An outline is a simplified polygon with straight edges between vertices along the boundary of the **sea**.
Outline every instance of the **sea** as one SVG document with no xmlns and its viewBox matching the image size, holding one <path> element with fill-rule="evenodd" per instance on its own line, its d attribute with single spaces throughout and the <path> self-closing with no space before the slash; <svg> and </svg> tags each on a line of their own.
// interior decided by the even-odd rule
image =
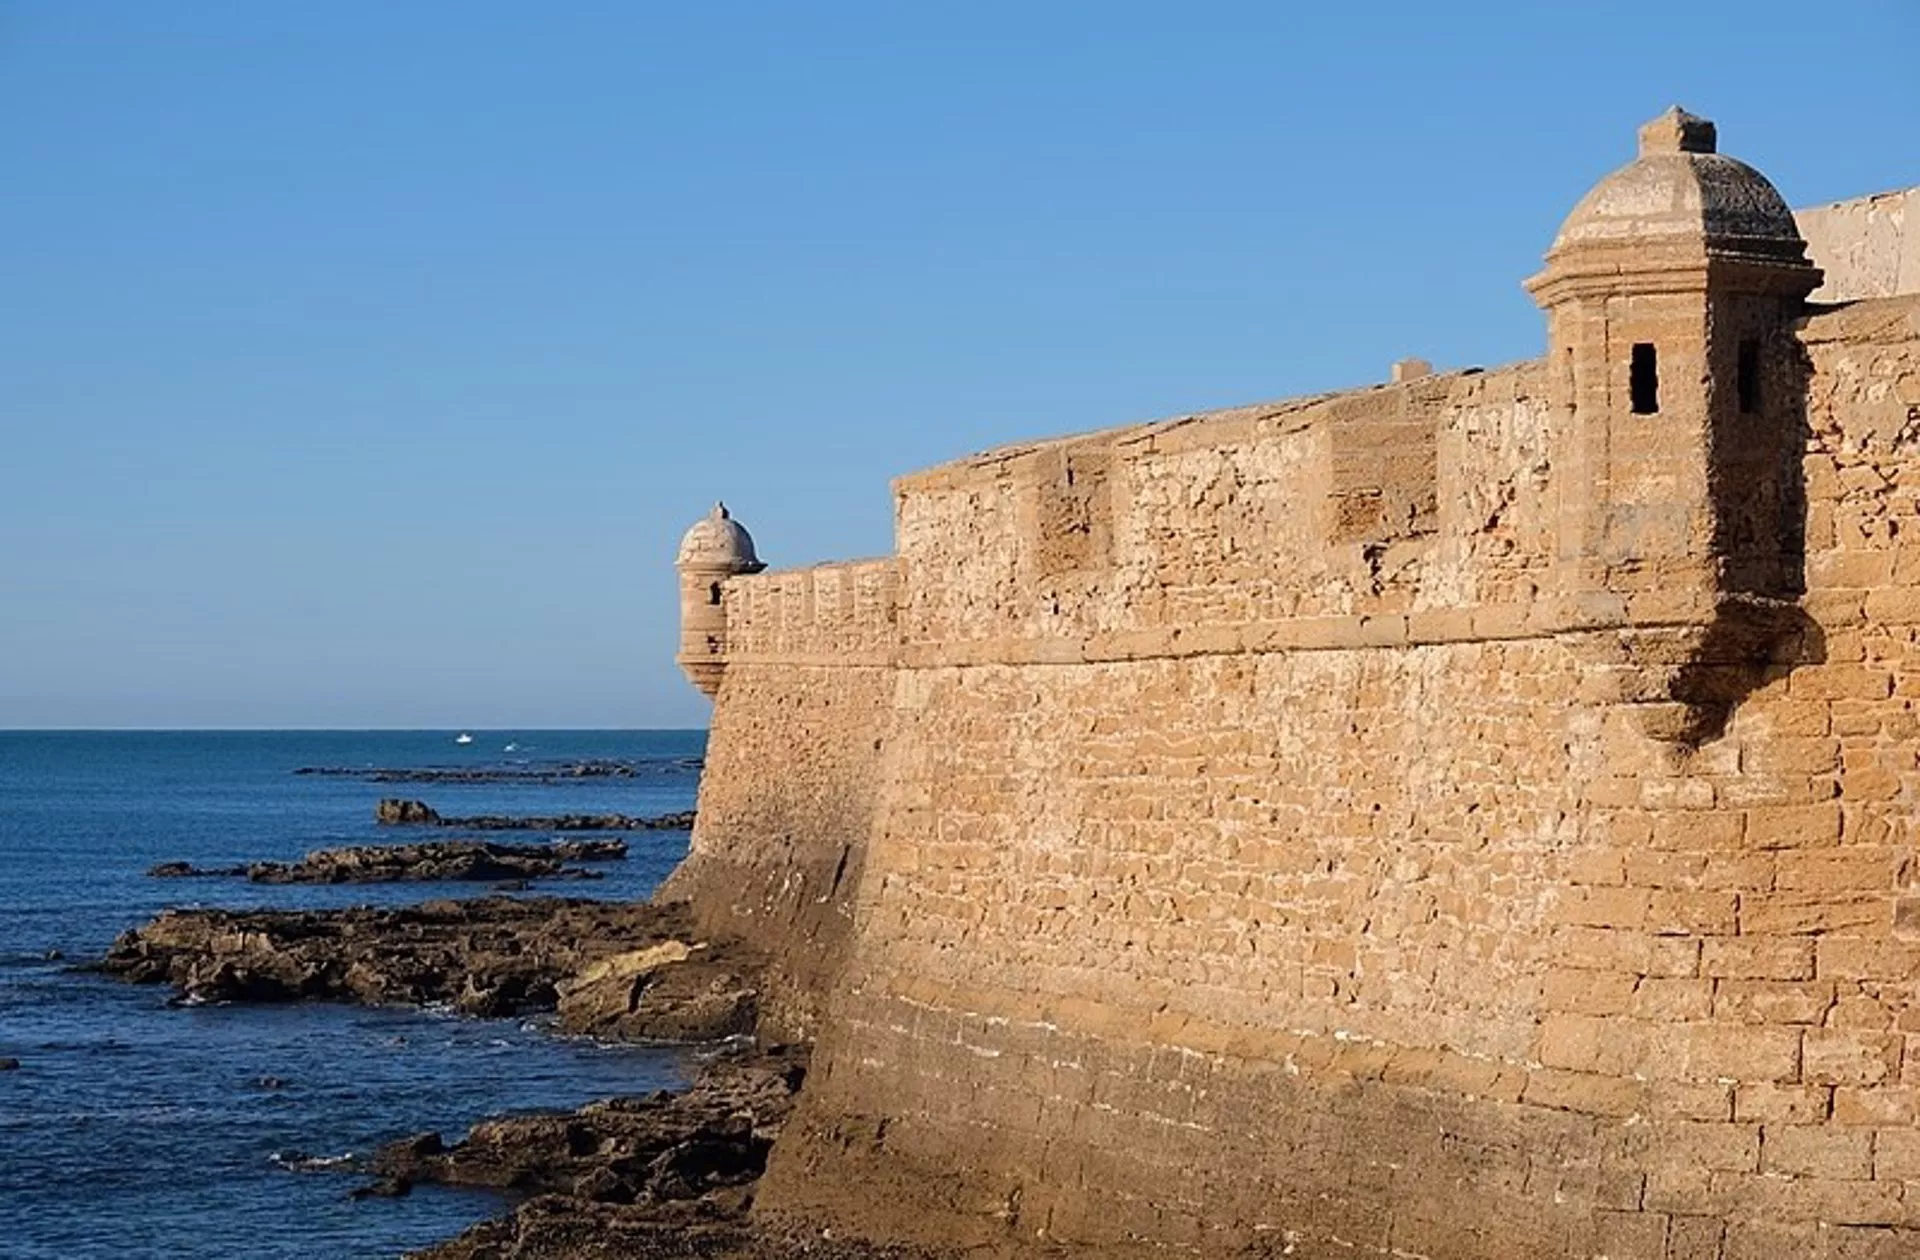
<svg viewBox="0 0 1920 1260">
<path fill-rule="evenodd" d="M 0 1057 L 20 1060 L 18 1070 L 0 1071 L 0 1257 L 13 1260 L 95 1257 L 388 1257 L 449 1237 L 506 1206 L 492 1194 L 421 1186 L 404 1198 L 350 1198 L 369 1179 L 356 1165 L 382 1142 L 433 1129 L 452 1139 L 486 1116 L 572 1108 L 599 1097 L 682 1086 L 694 1068 L 693 1051 L 612 1045 L 557 1035 L 540 1020 L 477 1020 L 438 1010 L 372 1009 L 330 1004 L 174 1007 L 164 986 L 133 986 L 87 970 L 119 934 L 170 906 L 314 908 L 489 895 L 486 885 L 260 886 L 239 878 L 151 879 L 144 872 L 163 860 L 214 866 L 296 858 L 313 848 L 455 834 L 375 827 L 374 804 L 385 795 L 424 800 L 445 815 L 594 813 L 661 814 L 693 808 L 705 735 L 696 731 L 535 731 L 409 732 L 0 732 Z M 633 832 L 627 861 L 595 864 L 600 881 L 536 883 L 526 894 L 644 899 L 686 852 L 687 832 Z M 633 775 L 540 783 L 375 783 L 362 777 L 295 774 L 300 768 L 528 768 L 595 760 L 632 762 Z"/>
</svg>

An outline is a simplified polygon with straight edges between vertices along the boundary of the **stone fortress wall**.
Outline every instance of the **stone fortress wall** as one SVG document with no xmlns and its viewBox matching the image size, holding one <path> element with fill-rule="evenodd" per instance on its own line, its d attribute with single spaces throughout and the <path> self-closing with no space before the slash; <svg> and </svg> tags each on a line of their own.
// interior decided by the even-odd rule
<svg viewBox="0 0 1920 1260">
<path fill-rule="evenodd" d="M 1818 302 L 1835 302 L 1891 296 L 1920 291 L 1920 188 L 1909 188 L 1798 211 L 1795 216 L 1811 252 L 1826 272 L 1825 283 L 1811 295 Z"/>
<path fill-rule="evenodd" d="M 895 482 L 897 554 L 889 560 L 726 578 L 724 657 L 692 856 L 669 887 L 783 962 L 776 1025 L 818 1038 L 815 1071 L 762 1189 L 760 1211 L 853 1232 L 1000 1248 L 1078 1244 L 1101 1254 L 1712 1259 L 1920 1256 L 1920 296 L 1802 309 L 1796 296 L 1818 282 L 1785 241 L 1774 254 L 1664 250 L 1655 282 L 1583 303 L 1617 215 L 1604 196 L 1584 238 L 1569 224 L 1539 288 L 1554 311 L 1547 359 L 1004 449 Z M 1668 373 L 1657 413 L 1629 413 L 1623 332 L 1659 341 Z M 1707 166 L 1696 121 L 1677 115 L 1650 167 Z M 1675 276 L 1698 273 L 1706 319 L 1674 303 Z M 1813 259 L 1849 246 L 1833 213 Z"/>
<path fill-rule="evenodd" d="M 852 902 L 884 778 L 881 756 L 891 722 L 896 588 L 892 560 L 872 560 L 735 576 L 725 581 L 727 662 L 723 701 L 714 708 L 692 851 L 663 888 L 663 896 L 692 903 L 707 930 L 756 944 L 766 953 L 771 968 L 763 1024 L 776 1036 L 812 1039 L 850 935 Z"/>
</svg>

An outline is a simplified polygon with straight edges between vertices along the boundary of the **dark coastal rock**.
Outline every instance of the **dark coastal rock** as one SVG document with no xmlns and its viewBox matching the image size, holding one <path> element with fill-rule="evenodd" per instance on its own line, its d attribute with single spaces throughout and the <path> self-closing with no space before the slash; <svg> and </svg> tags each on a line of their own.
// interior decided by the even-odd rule
<svg viewBox="0 0 1920 1260">
<path fill-rule="evenodd" d="M 442 1003 L 477 1016 L 500 1017 L 555 1010 L 564 987 L 570 995 L 561 1025 L 606 1036 L 655 1041 L 712 1041 L 749 1030 L 758 995 L 748 977 L 756 973 L 755 960 L 698 945 L 682 907 L 551 899 L 486 898 L 385 909 L 243 912 L 207 909 L 169 911 L 117 940 L 98 969 L 136 983 L 170 983 L 183 1003 L 325 1000 L 381 1005 Z M 615 992 L 625 994 L 625 1012 L 611 1009 Z"/>
<path fill-rule="evenodd" d="M 376 805 L 376 822 L 381 825 L 430 825 L 440 823 L 440 815 L 424 802 L 397 798 L 383 798 Z"/>
<path fill-rule="evenodd" d="M 712 1188 L 752 1181 L 764 1168 L 766 1155 L 805 1075 L 804 1051 L 784 1049 L 715 1061 L 689 1091 L 610 1099 L 588 1105 L 573 1113 L 506 1117 L 480 1122 L 463 1140 L 448 1147 L 430 1133 L 403 1140 L 378 1150 L 371 1165 L 376 1174 L 419 1182 L 509 1189 L 524 1193 L 577 1194 L 584 1185 L 597 1202 L 696 1198 Z"/>
<path fill-rule="evenodd" d="M 696 815 L 690 811 L 651 816 L 617 814 L 575 814 L 544 816 L 485 815 L 462 817 L 444 817 L 425 802 L 399 798 L 385 798 L 376 803 L 375 823 L 388 826 L 407 825 L 434 826 L 478 831 L 529 830 L 556 832 L 686 830 L 692 827 Z M 592 860 L 601 855 L 584 848 L 577 856 L 580 860 Z M 576 841 L 582 847 L 606 842 Z M 623 846 L 617 856 L 625 856 Z"/>
<path fill-rule="evenodd" d="M 21 1063 L 17 1058 L 5 1057 L 0 1057 L 0 1072 L 18 1071 L 21 1067 Z"/>
<path fill-rule="evenodd" d="M 452 1241 L 410 1254 L 413 1260 L 959 1260 L 958 1256 L 896 1246 L 885 1246 L 797 1231 L 788 1231 L 747 1219 L 745 1205 L 751 1202 L 750 1193 L 743 1193 L 740 1208 L 725 1207 L 726 1194 L 719 1192 L 699 1200 L 623 1205 L 559 1195 L 540 1196 L 523 1203 L 510 1217 L 476 1226 Z"/>
<path fill-rule="evenodd" d="M 608 1039 L 686 1041 L 746 1035 L 754 1031 L 758 1012 L 758 989 L 735 970 L 702 957 L 705 951 L 676 940 L 598 959 L 556 985 L 558 1023 L 564 1031 Z"/>
<path fill-rule="evenodd" d="M 571 861 L 601 861 L 624 860 L 628 855 L 629 847 L 623 839 L 603 839 L 557 838 L 546 843 L 546 847 L 560 858 Z"/>
<path fill-rule="evenodd" d="M 349 1200 L 360 1201 L 372 1198 L 398 1198 L 407 1196 L 413 1190 L 413 1182 L 403 1177 L 383 1177 L 367 1185 L 356 1188 L 349 1193 Z"/>
<path fill-rule="evenodd" d="M 602 1100 L 571 1113 L 501 1118 L 477 1124 L 464 1140 L 449 1146 L 430 1133 L 382 1147 L 372 1161 L 376 1173 L 411 1181 L 496 1189 L 524 1198 L 510 1216 L 477 1224 L 455 1239 L 413 1254 L 419 1260 L 696 1260 L 941 1260 L 936 1253 L 790 1232 L 750 1217 L 756 1183 L 806 1076 L 806 1051 L 791 1047 L 737 1049 L 707 1063 L 689 1091 Z"/>
<path fill-rule="evenodd" d="M 568 870 L 564 865 L 568 855 L 552 845 L 512 845 L 478 841 L 445 841 L 414 844 L 356 846 L 314 851 L 295 863 L 257 862 L 246 868 L 247 878 L 256 883 L 293 884 L 325 884 L 424 881 L 503 881 L 549 877 L 596 878 L 592 872 Z M 625 857 L 625 845 L 615 854 L 600 855 Z"/>
<path fill-rule="evenodd" d="M 186 878 L 239 876 L 247 874 L 248 868 L 244 866 L 209 868 L 197 867 L 185 861 L 166 861 L 149 868 L 146 874 L 153 878 Z"/>
<path fill-rule="evenodd" d="M 352 846 L 314 851 L 295 863 L 262 861 L 245 866 L 200 869 L 184 861 L 162 863 L 150 868 L 147 875 L 158 878 L 243 876 L 259 884 L 337 884 L 417 881 L 469 881 L 506 883 L 524 887 L 528 880 L 540 878 L 599 879 L 599 874 L 566 866 L 568 861 L 605 861 L 625 858 L 628 846 L 619 840 L 569 840 L 540 844 L 510 844 L 472 839 L 397 845 Z"/>
</svg>

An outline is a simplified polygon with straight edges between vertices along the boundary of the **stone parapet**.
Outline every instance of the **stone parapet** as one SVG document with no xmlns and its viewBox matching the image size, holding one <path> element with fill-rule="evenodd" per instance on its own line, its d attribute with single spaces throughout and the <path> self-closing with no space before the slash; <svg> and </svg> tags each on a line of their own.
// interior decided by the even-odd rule
<svg viewBox="0 0 1920 1260">
<path fill-rule="evenodd" d="M 896 564 L 889 558 L 814 565 L 806 568 L 769 571 L 730 579 L 725 586 L 729 662 L 786 663 L 817 665 L 891 665 L 895 655 Z"/>
<path fill-rule="evenodd" d="M 1813 301 L 1833 303 L 1920 293 L 1920 188 L 1908 188 L 1797 211 L 1796 218 L 1812 256 L 1827 274 L 1824 284 L 1812 294 Z"/>
</svg>

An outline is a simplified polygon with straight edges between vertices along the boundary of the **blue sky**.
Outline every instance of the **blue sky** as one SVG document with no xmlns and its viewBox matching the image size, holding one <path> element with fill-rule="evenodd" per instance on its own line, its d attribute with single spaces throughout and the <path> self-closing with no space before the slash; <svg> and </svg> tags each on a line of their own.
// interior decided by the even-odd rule
<svg viewBox="0 0 1920 1260">
<path fill-rule="evenodd" d="M 1907 0 L 1613 4 L 847 3 L 179 3 L 0 0 L 0 710 L 0 726 L 668 726 L 704 724 L 707 707 L 673 670 L 673 547 L 682 528 L 723 495 L 777 565 L 887 551 L 890 476 L 1004 441 L 1372 381 L 1407 353 L 1453 367 L 1535 355 L 1543 329 L 1519 285 L 1582 190 L 1631 155 L 1635 125 L 1676 101 L 1719 121 L 1723 150 L 1756 163 L 1799 205 L 1920 182 L 1920 7 Z"/>
</svg>

